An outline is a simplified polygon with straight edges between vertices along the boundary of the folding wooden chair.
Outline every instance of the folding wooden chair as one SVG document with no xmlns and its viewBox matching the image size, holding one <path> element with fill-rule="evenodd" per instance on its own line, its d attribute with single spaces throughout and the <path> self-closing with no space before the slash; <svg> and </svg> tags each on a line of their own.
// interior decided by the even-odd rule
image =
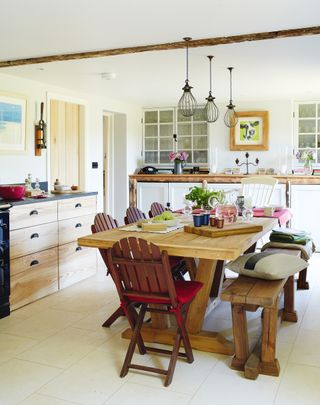
<svg viewBox="0 0 320 405">
<path fill-rule="evenodd" d="M 110 272 L 115 282 L 120 299 L 121 305 L 127 316 L 132 329 L 133 333 L 121 372 L 119 377 L 124 377 L 130 369 L 143 370 L 160 374 L 166 375 L 165 387 L 171 383 L 178 356 L 185 357 L 190 364 L 194 360 L 192 351 L 185 325 L 185 321 L 190 303 L 202 286 L 202 283 L 194 281 L 174 281 L 171 271 L 167 252 L 160 252 L 159 247 L 142 239 L 131 237 L 122 239 L 111 248 L 107 250 L 107 261 Z M 173 350 L 158 349 L 145 346 L 141 334 L 141 329 L 146 311 L 174 315 L 177 323 L 177 331 L 174 341 Z M 152 352 L 171 355 L 169 365 L 167 370 L 131 363 L 137 343 L 141 354 Z M 137 318 L 136 315 L 135 303 L 142 303 Z M 178 352 L 182 341 L 184 343 L 185 353 Z M 158 308 L 153 308 L 155 303 Z"/>
</svg>

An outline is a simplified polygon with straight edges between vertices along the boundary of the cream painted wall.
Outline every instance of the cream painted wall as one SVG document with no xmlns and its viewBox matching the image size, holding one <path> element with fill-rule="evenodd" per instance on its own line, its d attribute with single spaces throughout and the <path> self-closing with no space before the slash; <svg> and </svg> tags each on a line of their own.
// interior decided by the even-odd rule
<svg viewBox="0 0 320 405">
<path fill-rule="evenodd" d="M 283 101 L 255 101 L 244 103 L 236 103 L 236 111 L 261 111 L 259 110 L 269 111 L 269 151 L 249 151 L 250 156 L 249 160 L 254 161 L 257 157 L 260 160 L 259 167 L 264 168 L 271 168 L 279 169 L 280 155 L 280 151 L 286 147 L 290 155 L 293 148 L 293 109 L 291 100 L 285 100 Z M 224 168 L 236 166 L 234 161 L 237 157 L 241 162 L 245 160 L 245 152 L 241 151 L 229 151 L 229 137 L 230 130 L 224 124 L 223 119 L 226 109 L 226 105 L 219 105 L 220 116 L 217 122 L 210 125 L 210 138 L 212 146 L 218 148 L 218 171 L 221 172 Z M 245 171 L 244 166 L 240 170 Z M 251 171 L 255 170 L 253 167 Z"/>
<path fill-rule="evenodd" d="M 98 191 L 98 209 L 102 211 L 103 203 L 102 197 L 103 167 L 103 111 L 117 112 L 126 115 L 126 134 L 127 140 L 124 144 L 123 159 L 127 164 L 119 168 L 115 178 L 120 175 L 121 181 L 121 206 L 126 207 L 128 203 L 128 174 L 133 173 L 139 163 L 141 148 L 141 107 L 116 100 L 111 100 L 104 96 L 97 97 L 91 94 L 78 93 L 65 89 L 47 85 L 43 83 L 24 79 L 8 75 L 0 74 L 0 93 L 16 94 L 27 99 L 27 149 L 25 154 L 0 154 L 0 184 L 9 183 L 22 183 L 28 173 L 32 173 L 33 178 L 39 177 L 41 181 L 48 180 L 46 150 L 41 157 L 34 156 L 34 125 L 39 119 L 40 101 L 46 101 L 47 93 L 63 95 L 65 98 L 80 99 L 86 103 L 86 114 L 85 121 L 86 134 L 84 146 L 85 188 L 88 191 Z M 99 169 L 92 169 L 90 164 L 94 161 L 99 163 Z M 114 195 L 116 205 L 119 196 Z M 47 116 L 45 111 L 45 120 Z"/>
</svg>

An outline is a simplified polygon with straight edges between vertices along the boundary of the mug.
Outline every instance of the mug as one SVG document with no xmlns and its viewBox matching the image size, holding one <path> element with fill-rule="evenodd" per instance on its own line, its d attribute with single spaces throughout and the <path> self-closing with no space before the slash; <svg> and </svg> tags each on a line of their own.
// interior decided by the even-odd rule
<svg viewBox="0 0 320 405">
<path fill-rule="evenodd" d="M 203 214 L 193 214 L 193 222 L 195 227 L 200 227 L 202 226 L 203 218 Z"/>
</svg>

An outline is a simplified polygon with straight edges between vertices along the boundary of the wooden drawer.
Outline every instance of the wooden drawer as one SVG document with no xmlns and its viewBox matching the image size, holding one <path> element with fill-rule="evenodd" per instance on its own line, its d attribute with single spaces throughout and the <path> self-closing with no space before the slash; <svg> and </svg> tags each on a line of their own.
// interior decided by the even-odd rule
<svg viewBox="0 0 320 405">
<path fill-rule="evenodd" d="M 87 196 L 89 197 L 84 197 L 72 198 L 58 201 L 58 220 L 62 220 L 77 217 L 96 213 L 96 196 Z"/>
<path fill-rule="evenodd" d="M 53 222 L 55 223 L 51 223 L 32 227 L 15 230 L 10 233 L 10 258 L 12 259 L 43 250 L 53 247 L 58 246 L 58 222 Z"/>
<path fill-rule="evenodd" d="M 96 273 L 97 263 L 97 253 L 96 249 L 92 248 L 78 247 L 77 242 L 73 242 L 59 247 L 59 288 L 61 289 L 69 286 L 88 277 L 89 277 Z"/>
<path fill-rule="evenodd" d="M 11 287 L 10 304 L 12 310 L 16 309 L 52 293 L 58 291 L 58 248 L 53 248 L 34 254 L 15 259 L 11 261 L 11 279 L 10 277 Z"/>
<path fill-rule="evenodd" d="M 59 221 L 59 245 L 65 244 L 71 242 L 76 241 L 79 237 L 87 235 L 92 233 L 91 228 L 92 223 L 93 225 L 94 218 L 94 214 L 78 217 L 65 220 Z"/>
<path fill-rule="evenodd" d="M 57 201 L 52 201 L 48 202 L 45 202 L 15 206 L 10 209 L 10 229 L 13 230 L 28 227 L 51 222 L 57 221 Z"/>
</svg>

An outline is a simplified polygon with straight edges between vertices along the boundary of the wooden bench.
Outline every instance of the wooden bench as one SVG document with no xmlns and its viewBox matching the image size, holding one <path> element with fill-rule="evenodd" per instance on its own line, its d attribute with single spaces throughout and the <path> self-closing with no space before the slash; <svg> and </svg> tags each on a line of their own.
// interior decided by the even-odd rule
<svg viewBox="0 0 320 405">
<path fill-rule="evenodd" d="M 221 299 L 231 303 L 235 354 L 231 364 L 231 368 L 245 372 L 245 378 L 255 379 L 260 374 L 278 376 L 280 372 L 280 366 L 276 356 L 276 337 L 278 320 L 279 298 L 282 292 L 284 292 L 284 307 L 281 313 L 281 319 L 290 322 L 297 322 L 297 314 L 294 308 L 294 276 L 280 280 L 265 280 L 242 276 L 238 276 L 221 294 Z M 262 326 L 262 337 L 250 357 L 248 334 L 246 316 L 246 311 L 256 311 L 259 307 L 263 307 Z M 288 250 L 285 254 L 300 256 L 300 251 Z"/>
</svg>

